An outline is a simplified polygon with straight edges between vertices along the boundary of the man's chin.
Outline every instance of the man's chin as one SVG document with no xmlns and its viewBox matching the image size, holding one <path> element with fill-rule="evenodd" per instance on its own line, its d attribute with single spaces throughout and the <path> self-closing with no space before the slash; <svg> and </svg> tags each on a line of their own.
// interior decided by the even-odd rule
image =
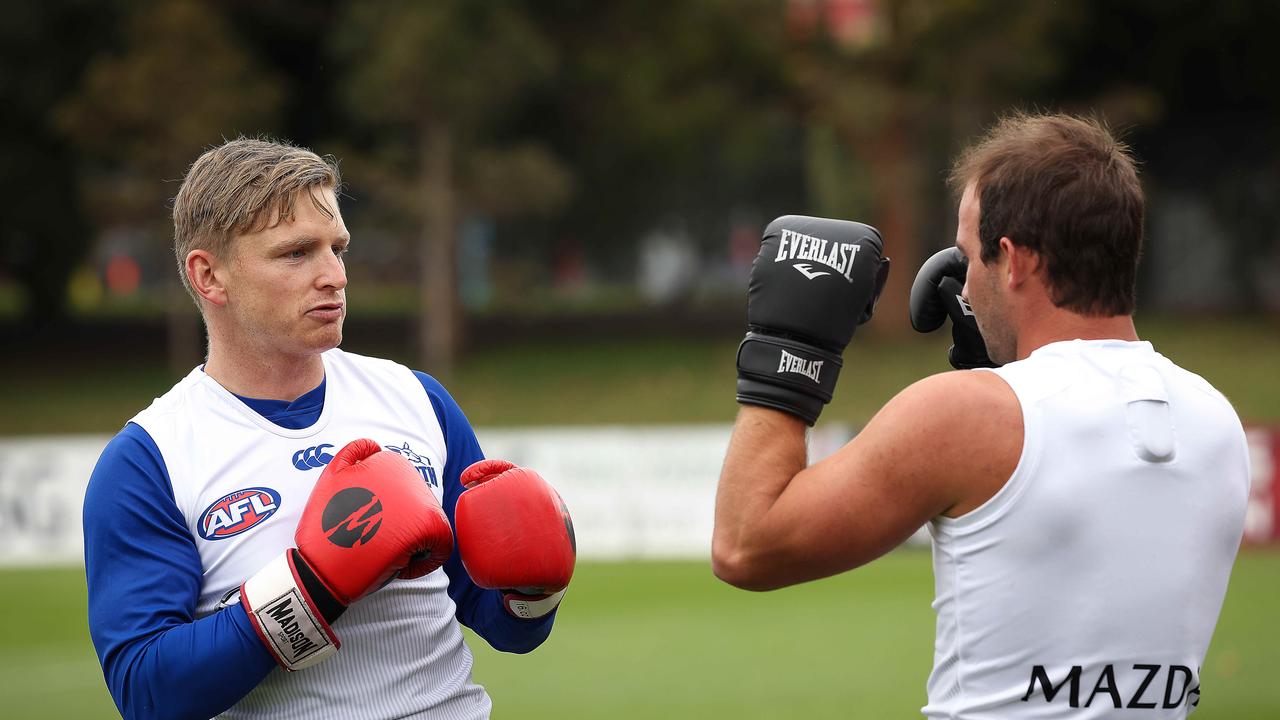
<svg viewBox="0 0 1280 720">
<path fill-rule="evenodd" d="M 322 328 L 313 333 L 307 340 L 306 345 L 310 351 L 318 354 L 339 347 L 343 339 L 342 328 L 340 322 Z"/>
</svg>

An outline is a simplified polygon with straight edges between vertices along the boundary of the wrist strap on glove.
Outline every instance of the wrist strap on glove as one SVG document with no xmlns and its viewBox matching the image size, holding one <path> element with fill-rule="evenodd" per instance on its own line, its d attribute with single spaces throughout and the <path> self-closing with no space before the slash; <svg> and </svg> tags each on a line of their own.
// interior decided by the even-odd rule
<svg viewBox="0 0 1280 720">
<path fill-rule="evenodd" d="M 825 404 L 831 400 L 842 364 L 840 355 L 813 345 L 785 337 L 749 331 L 738 350 L 737 359 L 738 376 L 737 389 L 737 402 L 768 407 L 796 415 L 810 425 L 815 423 Z"/>
<path fill-rule="evenodd" d="M 503 604 L 508 613 L 518 618 L 527 619 L 537 619 L 549 614 L 557 608 L 568 588 L 564 588 L 556 593 L 535 595 L 524 594 L 517 591 L 503 591 Z"/>
<path fill-rule="evenodd" d="M 335 654 L 341 643 L 329 625 L 346 609 L 327 590 L 295 549 L 291 549 L 275 559 L 243 584 L 240 589 L 241 601 L 257 634 L 279 665 L 291 672 L 317 664 Z"/>
</svg>

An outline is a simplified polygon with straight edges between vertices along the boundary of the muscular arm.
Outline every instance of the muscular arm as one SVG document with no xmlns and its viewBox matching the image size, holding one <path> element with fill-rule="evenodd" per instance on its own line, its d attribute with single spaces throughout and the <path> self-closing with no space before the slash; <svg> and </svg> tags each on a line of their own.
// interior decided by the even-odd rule
<svg viewBox="0 0 1280 720">
<path fill-rule="evenodd" d="M 823 461 L 807 468 L 803 422 L 786 413 L 753 406 L 742 407 L 735 426 L 717 492 L 712 564 L 718 577 L 733 585 L 754 590 L 772 589 L 832 575 L 867 563 L 901 543 L 928 520 L 938 515 L 959 516 L 979 506 L 1000 489 L 1016 467 L 1022 444 L 1022 414 L 1012 390 L 995 373 L 957 372 L 928 377 L 897 394 L 850 443 Z"/>
<path fill-rule="evenodd" d="M 467 572 L 456 549 L 444 566 L 449 582 L 448 593 L 457 606 L 457 619 L 501 652 L 527 653 L 539 646 L 550 634 L 556 615 L 555 611 L 535 620 L 516 619 L 503 608 L 502 591 L 484 589 L 477 586 Z M 452 525 L 454 521 L 456 504 L 463 489 L 458 479 L 462 471 L 474 462 L 484 459 L 478 440 L 460 408 L 439 382 L 428 375 L 414 371 L 428 395 L 445 434 L 447 449 L 447 462 L 442 474 L 444 494 L 443 506 Z"/>
<path fill-rule="evenodd" d="M 130 424 L 108 444 L 93 472 L 86 495 L 83 513 L 90 631 L 110 693 L 124 718 L 207 718 L 222 712 L 254 688 L 276 665 L 255 634 L 243 609 L 237 605 L 197 620 L 194 613 L 200 586 L 201 563 L 193 541 L 175 504 L 163 461 L 150 436 L 140 427 Z"/>
</svg>

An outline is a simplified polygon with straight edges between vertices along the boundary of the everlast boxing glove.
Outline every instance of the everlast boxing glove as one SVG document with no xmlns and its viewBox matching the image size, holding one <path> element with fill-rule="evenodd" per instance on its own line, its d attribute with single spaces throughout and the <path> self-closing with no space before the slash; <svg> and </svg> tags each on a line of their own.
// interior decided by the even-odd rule
<svg viewBox="0 0 1280 720">
<path fill-rule="evenodd" d="M 793 215 L 777 218 L 766 228 L 759 253 L 753 264 L 748 291 L 748 332 L 737 353 L 737 399 L 740 403 L 764 406 L 792 413 L 812 426 L 826 403 L 830 402 L 842 364 L 842 355 L 858 325 L 869 321 L 889 273 L 889 260 L 882 257 L 883 242 L 878 230 L 858 222 Z"/>
<path fill-rule="evenodd" d="M 921 267 L 912 285 L 909 304 L 910 321 L 916 332 L 927 333 L 937 330 L 950 316 L 953 342 L 948 354 L 949 363 L 956 369 L 967 369 L 999 366 L 989 358 L 984 341 L 979 331 L 974 314 L 962 295 L 968 263 L 958 247 L 950 247 L 934 254 Z"/>
</svg>

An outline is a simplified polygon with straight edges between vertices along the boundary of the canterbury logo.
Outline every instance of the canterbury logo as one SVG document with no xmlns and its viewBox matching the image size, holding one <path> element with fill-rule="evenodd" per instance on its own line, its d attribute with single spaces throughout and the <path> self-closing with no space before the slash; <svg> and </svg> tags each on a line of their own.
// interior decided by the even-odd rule
<svg viewBox="0 0 1280 720">
<path fill-rule="evenodd" d="M 295 452 L 292 458 L 293 465 L 299 470 L 304 471 L 325 466 L 333 459 L 333 455 L 325 451 L 334 447 L 330 444 L 322 444 L 317 446 L 309 447 Z"/>
<path fill-rule="evenodd" d="M 813 271 L 811 265 L 807 263 L 800 263 L 792 266 L 808 279 L 831 274 L 829 271 Z"/>
<path fill-rule="evenodd" d="M 964 315 L 976 317 L 970 305 L 961 295 L 957 294 L 955 297 Z"/>
</svg>

